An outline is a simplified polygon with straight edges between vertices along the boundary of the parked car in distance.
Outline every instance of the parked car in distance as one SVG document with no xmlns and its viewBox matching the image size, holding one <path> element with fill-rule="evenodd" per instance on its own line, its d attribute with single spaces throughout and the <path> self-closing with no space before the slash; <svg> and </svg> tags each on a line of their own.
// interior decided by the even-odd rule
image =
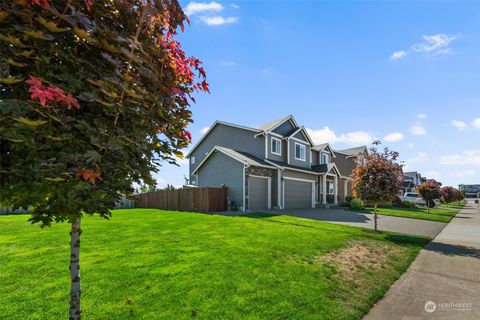
<svg viewBox="0 0 480 320">
<path fill-rule="evenodd" d="M 418 196 L 418 193 L 407 192 L 402 196 L 399 197 L 401 201 L 407 201 L 415 203 L 417 205 L 426 205 L 426 203 L 423 199 Z"/>
</svg>

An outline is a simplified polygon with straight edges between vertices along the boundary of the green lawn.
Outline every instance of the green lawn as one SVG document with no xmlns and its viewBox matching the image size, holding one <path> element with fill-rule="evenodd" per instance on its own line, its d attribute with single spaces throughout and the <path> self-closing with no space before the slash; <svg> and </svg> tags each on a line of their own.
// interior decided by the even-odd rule
<svg viewBox="0 0 480 320">
<path fill-rule="evenodd" d="M 430 209 L 430 213 L 428 213 L 427 209 L 423 207 L 409 208 L 378 208 L 376 213 L 383 215 L 395 216 L 402 217 L 418 219 L 437 221 L 442 222 L 448 222 L 463 208 L 464 204 L 451 204 L 447 206 L 442 204 L 436 208 Z M 367 208 L 368 211 L 373 212 L 373 208 Z"/>
<path fill-rule="evenodd" d="M 291 217 L 251 214 L 246 217 L 238 217 L 172 212 L 149 209 L 116 210 L 110 222 L 91 216 L 84 219 L 81 251 L 84 319 L 327 319 L 360 319 L 406 269 L 425 243 L 425 239 L 387 233 L 374 234 L 367 230 Z M 68 225 L 60 224 L 44 229 L 28 224 L 26 215 L 0 216 L 0 319 L 67 319 L 69 280 L 68 268 L 69 242 Z"/>
</svg>

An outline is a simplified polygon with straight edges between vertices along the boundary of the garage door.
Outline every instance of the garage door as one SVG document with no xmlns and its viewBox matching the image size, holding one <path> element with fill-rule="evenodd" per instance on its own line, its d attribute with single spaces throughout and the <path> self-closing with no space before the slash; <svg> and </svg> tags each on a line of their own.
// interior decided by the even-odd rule
<svg viewBox="0 0 480 320">
<path fill-rule="evenodd" d="M 284 188 L 285 204 L 285 209 L 306 208 L 312 208 L 312 183 L 308 182 L 297 181 L 289 180 L 285 180 Z"/>
<path fill-rule="evenodd" d="M 268 209 L 268 179 L 264 178 L 252 177 L 248 177 L 248 210 Z"/>
</svg>

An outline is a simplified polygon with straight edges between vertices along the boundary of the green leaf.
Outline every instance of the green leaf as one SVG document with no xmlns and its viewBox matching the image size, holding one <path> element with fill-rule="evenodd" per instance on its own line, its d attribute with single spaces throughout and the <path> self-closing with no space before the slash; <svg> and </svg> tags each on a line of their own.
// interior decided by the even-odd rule
<svg viewBox="0 0 480 320">
<path fill-rule="evenodd" d="M 0 78 L 0 83 L 9 84 L 13 84 L 23 81 L 23 79 L 22 78 L 18 78 L 10 77 L 8 78 Z"/>
<path fill-rule="evenodd" d="M 20 118 L 14 118 L 14 120 L 19 122 L 23 124 L 28 126 L 37 127 L 43 125 L 47 123 L 47 121 L 39 120 L 32 120 L 22 117 L 18 117 Z"/>
</svg>

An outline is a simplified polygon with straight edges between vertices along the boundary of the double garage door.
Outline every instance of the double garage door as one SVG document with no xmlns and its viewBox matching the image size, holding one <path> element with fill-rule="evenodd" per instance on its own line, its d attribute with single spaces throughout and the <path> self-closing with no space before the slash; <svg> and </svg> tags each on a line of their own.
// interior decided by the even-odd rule
<svg viewBox="0 0 480 320">
<path fill-rule="evenodd" d="M 285 209 L 312 208 L 312 199 L 313 195 L 312 182 L 300 181 L 294 180 L 290 180 L 284 179 L 284 205 Z"/>
</svg>

